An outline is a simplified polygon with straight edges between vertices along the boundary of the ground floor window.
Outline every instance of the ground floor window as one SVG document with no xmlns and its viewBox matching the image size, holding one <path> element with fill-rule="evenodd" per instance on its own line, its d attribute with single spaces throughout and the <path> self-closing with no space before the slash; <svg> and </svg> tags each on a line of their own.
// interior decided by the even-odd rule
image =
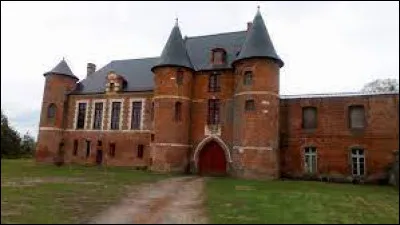
<svg viewBox="0 0 400 225">
<path fill-rule="evenodd" d="M 305 171 L 307 173 L 316 173 L 317 171 L 317 156 L 316 147 L 306 147 L 304 150 L 304 157 L 305 163 L 304 161 Z"/>
<path fill-rule="evenodd" d="M 86 157 L 87 159 L 90 155 L 91 147 L 91 141 L 87 140 L 86 141 Z"/>
<path fill-rule="evenodd" d="M 143 158 L 144 145 L 140 144 L 139 144 L 137 148 L 137 157 L 139 158 Z"/>
<path fill-rule="evenodd" d="M 355 176 L 363 176 L 365 173 L 365 161 L 364 150 L 359 148 L 355 148 L 351 150 L 351 157 L 352 171 L 352 175 Z"/>
<path fill-rule="evenodd" d="M 110 143 L 109 148 L 109 154 L 111 157 L 115 157 L 115 143 Z"/>
<path fill-rule="evenodd" d="M 74 140 L 73 153 L 74 156 L 76 156 L 78 151 L 78 140 Z"/>
</svg>

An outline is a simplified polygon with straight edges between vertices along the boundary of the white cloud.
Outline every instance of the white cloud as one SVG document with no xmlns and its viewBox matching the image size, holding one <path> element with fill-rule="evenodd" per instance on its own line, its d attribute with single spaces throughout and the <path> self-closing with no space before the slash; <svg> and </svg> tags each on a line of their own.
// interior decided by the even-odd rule
<svg viewBox="0 0 400 225">
<path fill-rule="evenodd" d="M 281 75 L 281 94 L 292 94 L 349 91 L 357 91 L 366 83 L 378 78 L 397 78 L 399 73 L 399 2 L 394 2 L 1 2 L 1 104 L 11 121 L 22 132 L 29 130 L 36 135 L 39 116 L 27 116 L 40 112 L 44 82 L 43 73 L 53 68 L 64 56 L 75 74 L 81 78 L 85 77 L 87 62 L 94 62 L 100 68 L 112 60 L 156 56 L 160 54 L 175 20 L 178 15 L 183 35 L 193 36 L 242 30 L 246 29 L 246 23 L 252 19 L 259 4 L 269 32 L 278 53 L 285 62 Z M 34 122 L 21 121 L 25 115 Z"/>
</svg>

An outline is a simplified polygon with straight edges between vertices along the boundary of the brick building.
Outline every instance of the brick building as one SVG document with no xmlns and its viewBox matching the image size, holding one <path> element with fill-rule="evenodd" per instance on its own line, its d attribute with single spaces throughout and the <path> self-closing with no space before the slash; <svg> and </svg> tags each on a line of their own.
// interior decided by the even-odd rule
<svg viewBox="0 0 400 225">
<path fill-rule="evenodd" d="M 175 24 L 160 57 L 112 61 L 98 71 L 93 63 L 87 64 L 87 77 L 80 82 L 63 59 L 51 72 L 45 73 L 45 84 L 39 130 L 36 158 L 38 162 L 51 162 L 61 160 L 66 163 L 75 163 L 96 165 L 145 167 L 154 171 L 177 172 L 188 172 L 204 174 L 228 174 L 233 176 L 251 178 L 276 178 L 282 176 L 301 176 L 305 174 L 335 174 L 345 177 L 359 176 L 376 178 L 394 158 L 393 151 L 398 149 L 399 127 L 399 93 L 366 94 L 348 93 L 285 96 L 279 94 L 279 72 L 284 63 L 276 53 L 261 15 L 258 11 L 253 21 L 247 24 L 247 30 L 220 34 L 182 38 L 179 26 Z"/>
</svg>

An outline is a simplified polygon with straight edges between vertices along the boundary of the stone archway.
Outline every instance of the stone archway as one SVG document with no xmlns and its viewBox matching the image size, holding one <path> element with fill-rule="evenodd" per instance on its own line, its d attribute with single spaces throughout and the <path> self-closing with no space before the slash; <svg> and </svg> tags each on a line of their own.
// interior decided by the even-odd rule
<svg viewBox="0 0 400 225">
<path fill-rule="evenodd" d="M 229 169 L 230 162 L 232 162 L 230 152 L 227 146 L 219 137 L 215 136 L 209 136 L 200 142 L 197 146 L 194 152 L 192 160 L 193 161 L 196 173 L 200 173 L 209 171 L 213 172 L 226 174 Z M 200 164 L 203 166 L 200 169 Z M 204 167 L 206 169 L 204 172 Z"/>
</svg>

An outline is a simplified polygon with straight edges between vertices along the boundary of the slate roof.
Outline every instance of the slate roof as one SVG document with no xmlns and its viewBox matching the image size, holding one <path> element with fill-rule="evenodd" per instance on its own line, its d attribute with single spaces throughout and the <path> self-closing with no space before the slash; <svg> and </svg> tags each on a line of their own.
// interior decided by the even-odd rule
<svg viewBox="0 0 400 225">
<path fill-rule="evenodd" d="M 269 35 L 262 17 L 258 9 L 258 11 L 253 21 L 253 23 L 249 31 L 245 41 L 242 47 L 242 49 L 239 55 L 233 63 L 234 63 L 240 60 L 258 57 L 265 57 L 275 59 L 278 63 L 281 68 L 284 64 L 283 62 L 277 54 L 274 47 Z"/>
<path fill-rule="evenodd" d="M 390 92 L 371 92 L 367 93 L 359 92 L 343 92 L 333 93 L 313 94 L 291 95 L 280 95 L 280 98 L 283 99 L 296 99 L 309 98 L 313 98 L 340 97 L 344 97 L 363 96 L 367 96 L 386 95 L 399 94 L 399 92 L 397 91 L 394 91 Z"/>
<path fill-rule="evenodd" d="M 54 74 L 58 74 L 72 77 L 79 80 L 73 73 L 68 65 L 64 59 L 64 57 L 53 69 L 45 73 L 44 72 L 44 76 L 54 73 Z"/>
<path fill-rule="evenodd" d="M 152 69 L 153 72 L 156 67 L 163 66 L 179 66 L 188 68 L 193 69 L 192 63 L 191 63 L 187 53 L 185 44 L 182 38 L 181 32 L 177 23 L 176 23 L 171 32 L 167 42 L 163 50 L 158 62 Z"/>
<path fill-rule="evenodd" d="M 160 57 L 156 57 L 152 58 L 133 59 L 123 60 L 116 60 L 111 62 L 88 77 L 79 82 L 76 90 L 71 93 L 77 94 L 85 94 L 102 93 L 105 91 L 106 77 L 108 72 L 113 71 L 122 76 L 127 81 L 127 85 L 124 89 L 124 91 L 148 91 L 153 90 L 154 83 L 153 78 L 154 75 L 151 70 L 154 66 L 160 63 Z M 200 70 L 217 69 L 210 62 L 211 53 L 210 53 L 213 48 L 224 48 L 227 53 L 227 63 L 218 67 L 218 69 L 230 68 L 232 63 L 240 49 L 246 37 L 246 31 L 240 31 L 238 32 L 234 32 L 211 35 L 192 37 L 185 38 L 184 42 L 191 62 L 194 70 L 198 71 Z"/>
</svg>

